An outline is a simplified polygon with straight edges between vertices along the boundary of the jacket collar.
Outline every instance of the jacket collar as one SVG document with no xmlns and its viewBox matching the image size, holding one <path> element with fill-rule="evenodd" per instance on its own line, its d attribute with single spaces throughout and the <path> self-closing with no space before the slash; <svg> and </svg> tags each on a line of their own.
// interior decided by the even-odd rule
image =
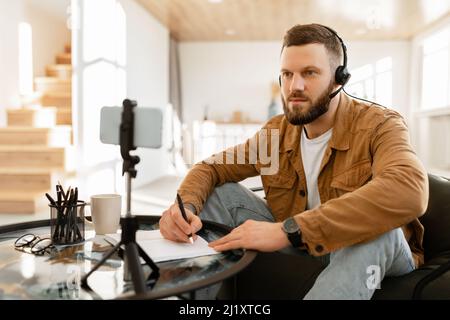
<svg viewBox="0 0 450 320">
<path fill-rule="evenodd" d="M 350 149 L 350 133 L 352 114 L 351 105 L 352 101 L 346 94 L 340 93 L 340 99 L 337 110 L 336 109 L 335 120 L 332 136 L 329 143 L 330 147 L 337 150 L 344 151 Z M 285 137 L 284 135 L 283 143 L 280 149 L 281 152 L 287 152 L 298 148 L 299 146 L 301 133 L 303 129 L 303 125 L 298 126 L 290 124 L 284 116 L 284 121 L 286 124 Z"/>
<path fill-rule="evenodd" d="M 342 151 L 348 150 L 350 147 L 350 135 L 351 125 L 353 117 L 353 112 L 351 107 L 352 101 L 346 94 L 342 93 L 340 95 L 340 100 L 335 116 L 335 120 L 333 128 L 333 133 L 329 144 L 331 148 Z"/>
</svg>

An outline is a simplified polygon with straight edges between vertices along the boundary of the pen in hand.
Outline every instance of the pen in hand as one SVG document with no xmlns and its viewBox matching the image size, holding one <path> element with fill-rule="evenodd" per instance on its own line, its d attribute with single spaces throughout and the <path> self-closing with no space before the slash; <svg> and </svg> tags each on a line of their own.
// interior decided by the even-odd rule
<svg viewBox="0 0 450 320">
<path fill-rule="evenodd" d="M 182 215 L 185 220 L 185 221 L 189 223 L 184 207 L 182 200 L 179 194 L 177 192 L 177 199 L 178 205 L 181 211 Z M 192 233 L 191 233 L 188 235 L 190 243 L 193 243 Z"/>
</svg>

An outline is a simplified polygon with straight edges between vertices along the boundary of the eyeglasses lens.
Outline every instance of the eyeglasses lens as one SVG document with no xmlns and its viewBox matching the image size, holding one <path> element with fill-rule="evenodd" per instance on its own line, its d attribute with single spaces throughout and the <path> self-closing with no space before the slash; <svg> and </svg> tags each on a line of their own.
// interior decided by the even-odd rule
<svg viewBox="0 0 450 320">
<path fill-rule="evenodd" d="M 39 253 L 44 251 L 52 246 L 52 242 L 51 239 L 47 238 L 44 238 L 35 243 L 31 249 L 32 252 L 35 253 Z"/>
<path fill-rule="evenodd" d="M 31 234 L 27 234 L 19 238 L 15 243 L 15 247 L 21 247 L 26 246 L 33 242 L 36 238 L 37 237 Z"/>
</svg>

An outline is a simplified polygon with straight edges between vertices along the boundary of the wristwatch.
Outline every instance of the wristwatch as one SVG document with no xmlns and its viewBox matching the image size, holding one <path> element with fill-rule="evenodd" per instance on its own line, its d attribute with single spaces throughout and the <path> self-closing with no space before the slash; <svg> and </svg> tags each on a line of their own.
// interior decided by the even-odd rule
<svg viewBox="0 0 450 320">
<path fill-rule="evenodd" d="M 282 229 L 286 234 L 293 247 L 297 248 L 301 246 L 302 245 L 301 232 L 299 226 L 293 217 L 290 217 L 285 220 L 284 220 L 282 225 Z"/>
</svg>

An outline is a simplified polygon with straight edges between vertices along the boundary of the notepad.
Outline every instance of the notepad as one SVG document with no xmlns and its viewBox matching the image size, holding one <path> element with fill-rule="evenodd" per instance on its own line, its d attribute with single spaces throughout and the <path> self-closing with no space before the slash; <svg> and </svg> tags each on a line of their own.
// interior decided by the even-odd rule
<svg viewBox="0 0 450 320">
<path fill-rule="evenodd" d="M 180 243 L 165 239 L 161 234 L 159 230 L 138 230 L 136 233 L 136 241 L 147 254 L 154 262 L 160 262 L 179 259 L 218 254 L 220 253 L 208 246 L 208 242 L 197 234 L 197 237 L 193 244 L 189 243 Z M 106 236 L 116 243 L 120 241 L 121 237 L 120 232 L 115 234 L 107 234 Z"/>
</svg>

